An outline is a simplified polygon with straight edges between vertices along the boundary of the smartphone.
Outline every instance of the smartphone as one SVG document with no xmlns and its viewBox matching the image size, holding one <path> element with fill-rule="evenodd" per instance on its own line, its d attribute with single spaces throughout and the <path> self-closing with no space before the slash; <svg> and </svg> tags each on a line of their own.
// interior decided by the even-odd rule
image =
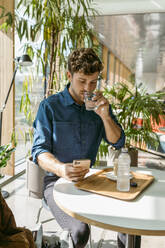
<svg viewBox="0 0 165 248">
<path fill-rule="evenodd" d="M 78 160 L 73 160 L 73 167 L 82 167 L 88 169 L 89 169 L 91 161 L 89 160 L 91 159 L 80 159 Z"/>
</svg>

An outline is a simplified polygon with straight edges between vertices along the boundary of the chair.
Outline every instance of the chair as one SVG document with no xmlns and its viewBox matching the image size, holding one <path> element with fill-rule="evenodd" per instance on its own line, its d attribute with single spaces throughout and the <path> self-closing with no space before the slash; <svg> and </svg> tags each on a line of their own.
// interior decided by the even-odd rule
<svg viewBox="0 0 165 248">
<path fill-rule="evenodd" d="M 28 193 L 30 197 L 36 198 L 38 199 L 42 199 L 43 193 L 43 179 L 45 175 L 45 173 L 43 169 L 35 164 L 32 160 L 32 157 L 28 157 L 26 161 L 27 162 L 26 167 L 26 188 L 28 189 Z"/>
<path fill-rule="evenodd" d="M 36 223 L 37 224 L 40 222 L 39 221 L 42 209 L 45 209 L 50 212 L 50 210 L 46 202 L 43 197 L 43 179 L 45 175 L 45 173 L 43 169 L 35 164 L 32 160 L 32 156 L 27 159 L 26 176 L 26 188 L 27 186 L 29 196 L 34 198 L 41 199 L 41 205 L 38 211 Z M 52 220 L 54 220 L 54 218 L 51 218 L 44 221 L 42 221 L 39 223 L 43 224 Z"/>
<path fill-rule="evenodd" d="M 35 164 L 32 160 L 32 156 L 27 159 L 26 176 L 26 188 L 27 186 L 29 196 L 34 198 L 41 199 L 41 205 L 38 211 L 36 222 L 36 224 L 38 224 L 40 219 L 41 211 L 44 209 L 51 212 L 50 209 L 45 200 L 43 197 L 43 179 L 45 175 L 45 173 L 43 169 Z M 55 219 L 54 217 L 40 222 L 42 224 L 46 223 Z M 89 247 L 92 248 L 92 242 L 91 235 L 90 233 L 89 240 Z M 89 226 L 91 232 L 91 227 L 89 224 Z"/>
<path fill-rule="evenodd" d="M 39 223 L 39 219 L 40 219 L 41 212 L 43 208 L 46 209 L 46 210 L 51 212 L 49 207 L 46 202 L 44 198 L 42 198 L 42 204 L 40 208 L 39 209 L 37 216 L 36 224 L 38 224 Z M 42 224 L 46 223 L 55 219 L 54 217 L 49 219 L 48 219 L 44 221 L 41 221 L 40 223 Z"/>
</svg>

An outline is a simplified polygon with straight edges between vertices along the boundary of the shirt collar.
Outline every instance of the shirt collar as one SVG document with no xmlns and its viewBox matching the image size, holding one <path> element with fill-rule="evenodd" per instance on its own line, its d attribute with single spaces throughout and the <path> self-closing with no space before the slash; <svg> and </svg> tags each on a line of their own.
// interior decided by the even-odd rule
<svg viewBox="0 0 165 248">
<path fill-rule="evenodd" d="M 72 97 L 69 92 L 70 83 L 68 83 L 65 88 L 63 92 L 64 100 L 64 104 L 67 106 L 71 105 L 75 105 L 78 109 L 84 109 L 85 108 L 85 104 L 84 103 L 81 105 L 80 105 L 74 101 L 74 99 Z"/>
<path fill-rule="evenodd" d="M 75 103 L 74 99 L 72 97 L 69 92 L 70 83 L 68 83 L 63 92 L 64 100 L 65 105 L 68 106 L 66 105 L 71 105 Z"/>
</svg>

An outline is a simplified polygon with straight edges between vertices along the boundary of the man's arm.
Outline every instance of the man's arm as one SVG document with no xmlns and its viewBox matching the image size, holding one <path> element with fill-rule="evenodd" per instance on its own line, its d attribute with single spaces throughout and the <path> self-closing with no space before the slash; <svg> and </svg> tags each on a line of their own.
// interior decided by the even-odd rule
<svg viewBox="0 0 165 248">
<path fill-rule="evenodd" d="M 40 153 L 37 158 L 38 165 L 42 167 L 43 170 L 44 168 L 44 170 L 55 174 L 60 177 L 65 177 L 64 174 L 64 163 L 62 163 L 54 157 L 54 155 L 48 152 L 43 152 L 45 153 Z"/>
<path fill-rule="evenodd" d="M 103 119 L 104 126 L 106 135 L 108 141 L 114 144 L 118 141 L 121 135 L 121 128 L 115 123 L 113 119 L 109 116 L 109 117 Z"/>
<path fill-rule="evenodd" d="M 98 92 L 96 98 L 97 101 L 96 104 L 97 107 L 95 111 L 101 118 L 103 122 L 105 130 L 106 137 L 108 142 L 112 143 L 113 144 L 117 143 L 121 136 L 121 134 L 122 130 L 120 126 L 115 122 L 110 114 L 109 109 L 109 103 L 107 99 L 103 96 L 101 92 Z"/>
<path fill-rule="evenodd" d="M 45 153 L 40 153 L 37 158 L 37 161 L 39 165 L 43 169 L 47 171 L 55 174 L 60 177 L 66 178 L 68 180 L 74 181 L 78 181 L 84 178 L 85 174 L 90 170 L 86 169 L 82 168 L 84 167 L 79 167 L 75 168 L 72 163 L 63 163 L 54 157 L 54 155 L 48 152 L 43 152 Z"/>
</svg>

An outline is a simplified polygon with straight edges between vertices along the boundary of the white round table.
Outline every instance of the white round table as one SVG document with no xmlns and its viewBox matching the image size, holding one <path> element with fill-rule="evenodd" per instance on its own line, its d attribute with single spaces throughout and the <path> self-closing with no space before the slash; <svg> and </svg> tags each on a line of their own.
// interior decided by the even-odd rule
<svg viewBox="0 0 165 248">
<path fill-rule="evenodd" d="M 125 201 L 116 199 L 77 189 L 74 185 L 74 183 L 61 178 L 56 183 L 54 187 L 54 199 L 60 208 L 68 214 L 86 223 L 114 231 L 126 233 L 130 235 L 152 235 L 156 236 L 158 235 L 162 236 L 165 235 L 165 171 L 151 169 L 132 167 L 131 170 L 151 175 L 153 175 L 155 178 L 154 182 L 139 195 L 135 200 L 131 201 Z M 99 170 L 91 169 L 89 174 L 94 173 Z"/>
</svg>

